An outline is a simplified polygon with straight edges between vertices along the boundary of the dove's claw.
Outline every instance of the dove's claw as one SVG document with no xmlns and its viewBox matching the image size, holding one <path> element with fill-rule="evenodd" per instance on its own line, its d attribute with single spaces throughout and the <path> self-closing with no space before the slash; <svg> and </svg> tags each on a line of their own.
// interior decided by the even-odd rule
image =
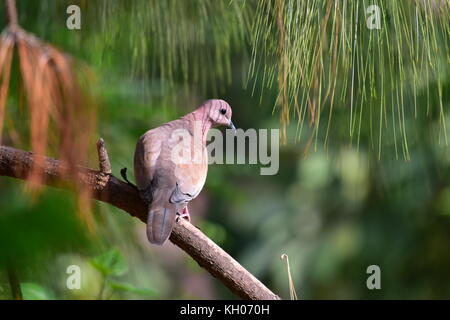
<svg viewBox="0 0 450 320">
<path fill-rule="evenodd" d="M 180 215 L 180 213 L 178 213 L 178 219 L 183 218 L 190 222 L 191 222 L 190 215 L 188 210 L 187 207 L 185 207 Z"/>
</svg>

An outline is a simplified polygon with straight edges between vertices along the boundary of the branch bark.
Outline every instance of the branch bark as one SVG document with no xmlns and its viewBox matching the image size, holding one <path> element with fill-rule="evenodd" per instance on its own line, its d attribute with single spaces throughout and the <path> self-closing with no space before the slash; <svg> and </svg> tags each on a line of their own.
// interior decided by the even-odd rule
<svg viewBox="0 0 450 320">
<path fill-rule="evenodd" d="M 98 145 L 100 149 L 104 150 L 100 156 L 101 170 L 99 171 L 79 166 L 76 173 L 70 175 L 62 174 L 64 165 L 61 161 L 47 157 L 43 157 L 43 161 L 36 161 L 33 153 L 5 146 L 0 146 L 0 176 L 6 176 L 26 180 L 34 165 L 40 165 L 44 176 L 43 183 L 52 186 L 67 189 L 75 179 L 91 191 L 92 197 L 100 201 L 108 203 L 123 210 L 146 223 L 146 206 L 141 200 L 136 189 L 113 176 L 111 172 L 104 143 L 101 139 Z M 256 278 L 197 228 L 183 219 L 179 219 L 174 228 L 170 237 L 170 241 L 179 247 L 192 257 L 198 264 L 223 283 L 237 296 L 244 299 L 261 300 L 277 300 L 281 298 L 273 293 Z"/>
</svg>

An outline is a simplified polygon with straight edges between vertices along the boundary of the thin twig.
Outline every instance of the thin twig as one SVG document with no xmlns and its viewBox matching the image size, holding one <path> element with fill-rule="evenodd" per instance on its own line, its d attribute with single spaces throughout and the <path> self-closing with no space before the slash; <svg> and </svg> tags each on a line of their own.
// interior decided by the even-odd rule
<svg viewBox="0 0 450 320">
<path fill-rule="evenodd" d="M 13 264 L 9 262 L 7 264 L 7 268 L 8 278 L 11 290 L 13 300 L 23 300 L 23 297 L 20 284 L 19 278 L 16 270 Z"/>
<path fill-rule="evenodd" d="M 19 26 L 18 25 L 18 20 L 16 7 L 15 0 L 6 0 L 7 10 L 8 14 L 8 18 L 9 24 L 13 27 Z"/>
<path fill-rule="evenodd" d="M 103 298 L 104 294 L 107 284 L 107 276 L 104 276 L 102 280 L 101 289 L 100 287 L 99 293 L 97 299 L 98 300 L 104 300 Z"/>
<path fill-rule="evenodd" d="M 100 171 L 103 173 L 107 174 L 111 174 L 112 172 L 111 166 L 109 158 L 108 153 L 105 146 L 104 141 L 101 137 L 97 143 L 97 148 L 99 160 Z"/>
<path fill-rule="evenodd" d="M 280 258 L 285 261 L 286 261 L 288 277 L 289 284 L 290 296 L 291 300 L 298 300 L 298 297 L 296 293 L 294 283 L 292 278 L 290 269 L 289 258 L 287 254 L 282 254 Z"/>
</svg>

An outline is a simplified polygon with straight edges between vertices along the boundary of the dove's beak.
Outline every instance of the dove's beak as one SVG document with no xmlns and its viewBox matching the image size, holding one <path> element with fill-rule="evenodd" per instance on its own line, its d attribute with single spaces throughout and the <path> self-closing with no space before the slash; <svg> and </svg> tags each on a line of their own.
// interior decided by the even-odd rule
<svg viewBox="0 0 450 320">
<path fill-rule="evenodd" d="M 230 119 L 229 127 L 234 131 L 232 132 L 236 133 L 236 128 L 232 121 Z"/>
</svg>

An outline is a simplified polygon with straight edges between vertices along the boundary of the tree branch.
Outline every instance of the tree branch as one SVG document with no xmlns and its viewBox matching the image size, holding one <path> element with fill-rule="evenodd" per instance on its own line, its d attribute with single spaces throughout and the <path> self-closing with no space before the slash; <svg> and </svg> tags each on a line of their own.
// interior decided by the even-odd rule
<svg viewBox="0 0 450 320">
<path fill-rule="evenodd" d="M 43 184 L 68 189 L 68 184 L 76 179 L 92 191 L 92 197 L 100 201 L 108 203 L 123 210 L 146 223 L 146 206 L 141 200 L 136 189 L 118 179 L 111 174 L 109 162 L 103 141 L 99 141 L 98 148 L 100 156 L 101 170 L 97 171 L 92 169 L 79 167 L 76 173 L 70 175 L 62 174 L 64 166 L 61 161 L 44 156 L 44 161 L 35 161 L 34 155 L 30 152 L 0 145 L 0 176 L 7 176 L 26 180 L 34 165 L 40 165 L 43 172 Z M 184 219 L 178 219 L 169 240 L 182 249 L 210 273 L 221 281 L 237 296 L 244 299 L 265 300 L 280 299 L 228 254 L 198 229 Z"/>
</svg>

